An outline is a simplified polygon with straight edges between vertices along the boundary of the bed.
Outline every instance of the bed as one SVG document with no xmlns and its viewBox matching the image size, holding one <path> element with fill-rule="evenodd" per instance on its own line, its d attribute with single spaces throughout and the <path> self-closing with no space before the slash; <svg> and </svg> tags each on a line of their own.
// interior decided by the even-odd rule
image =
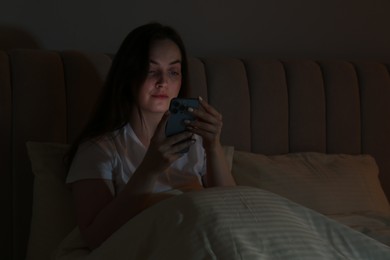
<svg viewBox="0 0 390 260">
<path fill-rule="evenodd" d="M 255 233 L 265 235 L 252 239 L 255 234 L 245 232 L 243 220 L 249 210 L 250 223 L 267 217 L 258 209 L 281 205 L 276 209 L 266 210 L 275 213 L 270 219 L 276 221 L 278 216 L 283 217 L 274 224 L 287 223 L 288 217 L 297 214 L 310 225 L 298 230 L 312 230 L 338 249 L 340 244 L 349 249 L 338 251 L 353 259 L 367 259 L 367 255 L 376 252 L 375 259 L 385 259 L 389 256 L 390 232 L 390 210 L 388 202 L 390 195 L 390 80 L 388 63 L 381 61 L 314 60 L 265 60 L 260 58 L 244 59 L 228 57 L 190 57 L 190 78 L 191 96 L 203 96 L 225 116 L 222 140 L 234 176 L 240 187 L 232 189 L 212 189 L 198 193 L 180 194 L 160 203 L 139 215 L 113 236 L 94 259 L 115 259 L 117 251 L 112 241 L 119 241 L 139 224 L 152 223 L 155 212 L 166 212 L 160 221 L 167 221 L 165 226 L 174 225 L 192 242 L 184 252 L 198 259 L 261 259 L 260 249 L 271 248 L 269 244 L 282 244 L 279 239 L 289 237 L 288 247 L 272 249 L 283 259 L 303 245 L 303 249 L 321 246 L 304 243 L 308 233 L 298 245 L 293 243 L 298 239 L 265 229 Z M 62 163 L 63 154 L 85 124 L 100 90 L 111 62 L 111 55 L 76 51 L 14 50 L 0 53 L 0 72 L 1 164 L 4 173 L 1 191 L 4 198 L 2 220 L 2 259 L 50 259 L 54 254 L 65 255 L 74 249 L 74 259 L 87 257 L 75 228 L 71 196 L 64 184 L 65 173 Z M 128 251 L 137 252 L 146 259 L 161 259 L 155 255 L 170 257 L 169 252 L 181 253 L 169 247 L 179 248 L 180 234 L 169 240 L 162 236 L 167 230 L 158 230 L 157 225 L 151 225 L 155 228 L 138 239 L 133 239 Z M 217 227 L 223 226 L 219 231 L 236 230 L 245 233 L 232 240 L 236 246 L 233 253 L 211 243 L 222 233 L 206 233 L 200 229 L 206 226 Z M 241 215 L 236 218 L 223 218 L 231 214 Z M 301 227 L 295 222 L 285 228 Z M 195 233 L 183 231 L 192 226 Z M 275 257 L 269 252 L 262 257 Z M 61 252 L 56 249 L 65 242 Z M 284 214 L 279 211 L 285 206 Z M 194 223 L 205 224 L 195 227 Z"/>
</svg>

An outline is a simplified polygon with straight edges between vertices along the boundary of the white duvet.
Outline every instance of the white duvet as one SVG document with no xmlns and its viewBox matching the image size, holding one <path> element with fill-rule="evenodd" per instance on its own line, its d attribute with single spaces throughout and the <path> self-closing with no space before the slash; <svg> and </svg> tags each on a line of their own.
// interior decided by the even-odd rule
<svg viewBox="0 0 390 260">
<path fill-rule="evenodd" d="M 91 252 L 85 248 L 77 228 L 64 240 L 55 256 L 56 259 L 138 259 L 190 259 L 221 259 L 225 260 L 236 259 L 333 259 L 390 259 L 390 247 L 383 244 L 359 232 L 274 194 L 260 189 L 247 187 L 236 187 L 232 188 L 215 188 L 186 193 L 161 202 L 146 210 L 131 220 L 109 238 L 98 248 Z"/>
</svg>

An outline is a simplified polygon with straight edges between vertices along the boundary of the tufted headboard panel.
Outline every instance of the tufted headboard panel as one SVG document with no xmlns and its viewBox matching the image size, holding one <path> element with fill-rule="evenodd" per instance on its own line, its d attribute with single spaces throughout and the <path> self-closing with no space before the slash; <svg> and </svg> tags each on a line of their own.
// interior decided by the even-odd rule
<svg viewBox="0 0 390 260">
<path fill-rule="evenodd" d="M 386 193 L 390 199 L 390 78 L 388 64 L 381 62 L 335 60 L 322 61 L 308 60 L 287 60 L 241 59 L 225 57 L 190 58 L 190 96 L 202 95 L 224 115 L 224 127 L 221 141 L 227 145 L 234 145 L 236 149 L 268 154 L 278 154 L 308 151 L 355 154 L 366 153 L 374 156 L 380 168 L 380 179 Z M 71 51 L 14 50 L 9 52 L 0 52 L 0 148 L 2 179 L 0 191 L 5 214 L 1 214 L 2 235 L 0 243 L 4 246 L 0 259 L 24 259 L 30 225 L 33 184 L 33 177 L 25 146 L 26 141 L 37 141 L 69 143 L 76 137 L 86 122 L 104 82 L 104 78 L 111 64 L 111 56 L 100 53 L 86 53 Z"/>
</svg>

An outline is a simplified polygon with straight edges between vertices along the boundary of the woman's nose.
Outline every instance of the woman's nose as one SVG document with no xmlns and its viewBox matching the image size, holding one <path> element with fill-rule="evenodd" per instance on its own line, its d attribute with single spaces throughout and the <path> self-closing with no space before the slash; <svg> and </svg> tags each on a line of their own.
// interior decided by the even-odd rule
<svg viewBox="0 0 390 260">
<path fill-rule="evenodd" d="M 164 73 L 160 73 L 160 74 L 158 78 L 157 85 L 158 87 L 162 87 L 166 85 L 167 85 L 168 81 L 168 75 L 167 75 Z"/>
</svg>

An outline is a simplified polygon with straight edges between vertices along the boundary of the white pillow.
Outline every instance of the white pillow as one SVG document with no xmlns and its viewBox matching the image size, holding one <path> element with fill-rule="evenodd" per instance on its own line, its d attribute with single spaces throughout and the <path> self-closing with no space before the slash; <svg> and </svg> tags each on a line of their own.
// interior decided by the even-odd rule
<svg viewBox="0 0 390 260">
<path fill-rule="evenodd" d="M 271 191 L 324 214 L 340 214 L 364 211 L 375 211 L 390 214 L 390 208 L 386 197 L 381 187 L 378 177 L 378 168 L 373 157 L 365 155 L 326 154 L 311 152 L 269 156 L 239 151 L 235 151 L 234 155 L 232 172 L 237 184 L 256 187 Z"/>
</svg>

